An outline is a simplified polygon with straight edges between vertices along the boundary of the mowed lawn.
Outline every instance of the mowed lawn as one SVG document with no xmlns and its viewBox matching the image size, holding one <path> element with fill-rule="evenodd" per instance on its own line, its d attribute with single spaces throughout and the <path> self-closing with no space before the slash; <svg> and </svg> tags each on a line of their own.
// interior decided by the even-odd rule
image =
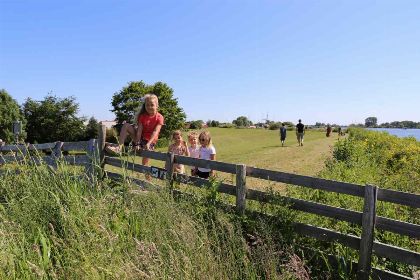
<svg viewBox="0 0 420 280">
<path fill-rule="evenodd" d="M 334 143 L 338 138 L 337 133 L 333 133 L 331 137 L 327 138 L 325 132 L 308 130 L 305 135 L 304 142 L 304 146 L 298 147 L 296 136 L 294 131 L 288 131 L 285 146 L 281 146 L 278 130 L 252 129 L 220 128 L 209 128 L 217 154 L 217 161 L 233 163 L 239 163 L 262 168 L 311 176 L 315 176 L 324 166 L 325 159 L 331 155 L 332 147 Z M 262 180 L 253 179 L 248 183 L 256 188 L 264 188 L 268 184 Z M 234 176 L 224 173 L 218 172 L 218 177 L 229 183 L 234 183 Z M 156 166 L 163 167 L 163 162 L 151 160 L 151 165 Z M 270 184 L 271 187 L 282 188 L 283 184 Z M 167 148 L 161 148 L 157 150 L 161 152 L 166 152 Z M 140 158 L 136 158 L 134 162 L 141 163 Z M 106 169 L 117 171 L 112 166 Z M 186 139 L 187 132 L 184 132 L 184 139 Z"/>
</svg>

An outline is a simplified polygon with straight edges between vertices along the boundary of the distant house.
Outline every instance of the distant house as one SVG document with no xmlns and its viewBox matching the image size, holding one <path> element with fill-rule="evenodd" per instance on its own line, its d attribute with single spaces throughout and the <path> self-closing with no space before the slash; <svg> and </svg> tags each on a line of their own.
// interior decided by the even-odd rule
<svg viewBox="0 0 420 280">
<path fill-rule="evenodd" d="M 105 125 L 106 128 L 109 129 L 116 125 L 117 122 L 116 121 L 104 120 L 105 121 L 100 121 L 100 124 Z"/>
</svg>

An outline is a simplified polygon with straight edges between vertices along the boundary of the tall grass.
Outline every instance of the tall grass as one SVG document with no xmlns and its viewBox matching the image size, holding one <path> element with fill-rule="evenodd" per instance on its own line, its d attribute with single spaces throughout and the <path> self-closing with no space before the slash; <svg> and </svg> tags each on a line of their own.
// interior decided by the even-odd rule
<svg viewBox="0 0 420 280">
<path fill-rule="evenodd" d="M 19 175 L 9 172 L 0 177 L 0 279 L 197 279 L 307 279 L 307 270 L 302 261 L 294 253 L 289 241 L 278 242 L 281 236 L 274 238 L 275 226 L 267 226 L 263 221 L 240 218 L 232 213 L 224 213 L 216 206 L 217 200 L 211 187 L 202 197 L 191 200 L 184 198 L 175 199 L 166 192 L 140 192 L 128 184 L 108 181 L 99 182 L 94 185 L 78 172 L 63 166 L 55 170 L 42 166 L 23 169 Z"/>
<path fill-rule="evenodd" d="M 413 138 L 398 138 L 385 133 L 368 131 L 361 129 L 351 129 L 349 137 L 338 141 L 333 148 L 333 156 L 326 161 L 326 165 L 319 175 L 324 178 L 360 184 L 373 184 L 379 187 L 414 193 L 419 193 L 420 177 L 420 143 Z M 351 196 L 295 187 L 289 187 L 289 195 L 300 197 L 348 209 L 362 211 L 363 199 Z M 420 213 L 419 209 L 412 208 L 385 202 L 378 202 L 377 215 L 383 216 L 412 223 L 420 224 Z M 360 236 L 362 228 L 351 224 L 313 215 L 304 215 L 302 219 L 313 224 L 334 229 L 341 232 L 348 233 Z M 410 249 L 416 251 L 420 251 L 420 243 L 416 240 L 400 235 L 388 232 L 376 230 L 375 239 L 381 242 Z M 413 271 L 417 268 L 386 259 L 381 259 L 374 257 L 374 265 L 411 276 Z M 339 252 L 356 261 L 358 256 L 355 251 L 336 244 L 327 249 L 335 253 Z"/>
</svg>

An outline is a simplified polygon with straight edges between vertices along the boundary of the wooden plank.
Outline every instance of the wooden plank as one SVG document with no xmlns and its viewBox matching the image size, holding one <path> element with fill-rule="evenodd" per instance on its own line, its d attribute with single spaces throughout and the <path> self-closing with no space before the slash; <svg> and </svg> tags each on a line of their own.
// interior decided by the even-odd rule
<svg viewBox="0 0 420 280">
<path fill-rule="evenodd" d="M 362 197 L 364 196 L 364 186 L 360 185 L 317 178 L 306 176 L 263 169 L 252 167 L 247 166 L 247 176 L 268 180 L 290 184 L 316 189 L 345 194 Z"/>
<path fill-rule="evenodd" d="M 120 159 L 109 157 L 105 157 L 105 163 L 116 167 L 126 168 L 128 170 L 132 170 L 136 172 L 145 173 L 150 173 L 150 166 L 146 166 L 138 164 L 136 164 L 120 160 Z"/>
<path fill-rule="evenodd" d="M 309 201 L 283 196 L 276 196 L 276 200 L 280 202 L 284 202 L 286 204 L 292 209 L 305 212 L 319 215 L 353 223 L 356 224 L 361 225 L 362 217 L 362 213 L 357 211 L 349 210 Z M 247 190 L 247 199 L 255 200 L 262 202 L 273 203 L 273 196 L 265 192 L 251 189 Z"/>
<path fill-rule="evenodd" d="M 68 156 L 64 156 L 63 155 L 62 160 L 68 164 L 73 165 L 83 165 L 83 166 L 90 163 L 90 158 L 86 155 L 70 155 Z"/>
<path fill-rule="evenodd" d="M 226 163 L 217 161 L 201 159 L 194 158 L 183 156 L 175 155 L 175 163 L 183 164 L 191 166 L 193 166 L 210 169 L 224 172 L 234 174 L 236 174 L 236 164 Z"/>
<path fill-rule="evenodd" d="M 98 160 L 99 164 L 103 170 L 104 164 L 105 155 L 105 151 L 104 151 L 106 143 L 106 126 L 104 125 L 100 125 L 98 137 L 97 142 L 97 148 L 99 153 L 98 156 L 99 157 Z"/>
<path fill-rule="evenodd" d="M 176 173 L 175 181 L 182 183 L 189 184 L 199 187 L 205 187 L 209 185 L 210 184 L 209 180 L 197 177 L 191 176 L 184 174 L 180 174 Z M 233 185 L 224 183 L 220 183 L 217 190 L 218 192 L 227 194 L 232 195 L 236 195 L 236 187 Z"/>
<path fill-rule="evenodd" d="M 55 142 L 53 143 L 34 144 L 24 145 L 8 145 L 0 146 L 0 153 L 3 152 L 18 152 L 24 150 L 31 150 L 31 151 L 35 150 L 42 151 L 40 150 L 45 150 L 49 151 L 53 150 L 56 144 Z"/>
<path fill-rule="evenodd" d="M 362 229 L 360 246 L 359 251 L 358 270 L 357 274 L 359 279 L 368 280 L 371 272 L 372 251 L 374 236 L 374 232 L 376 213 L 377 187 L 372 185 L 366 185 L 365 188 L 364 209 L 362 219 Z"/>
<path fill-rule="evenodd" d="M 14 163 L 19 162 L 23 159 L 21 156 L 17 157 L 14 155 L 1 155 L 0 153 L 0 164 Z"/>
<path fill-rule="evenodd" d="M 416 208 L 420 208 L 420 195 L 418 194 L 403 192 L 393 190 L 385 189 L 379 189 L 378 192 L 378 200 L 394 203 L 408 206 Z"/>
<path fill-rule="evenodd" d="M 62 148 L 63 151 L 86 151 L 89 143 L 88 141 L 81 141 L 79 142 L 64 142 Z"/>
<path fill-rule="evenodd" d="M 153 151 L 143 150 L 141 150 L 136 153 L 139 155 L 139 156 L 153 159 L 161 161 L 166 161 L 167 157 L 166 153 L 157 152 Z"/>
<path fill-rule="evenodd" d="M 236 165 L 236 210 L 238 214 L 242 215 L 245 213 L 246 203 L 246 194 L 247 190 L 246 183 L 246 166 L 242 164 L 243 165 Z"/>
<path fill-rule="evenodd" d="M 337 232 L 327 229 L 301 223 L 296 223 L 294 226 L 295 230 L 297 233 L 324 241 L 333 242 L 335 241 L 354 249 L 359 250 L 360 238 L 352 235 L 348 235 Z"/>
<path fill-rule="evenodd" d="M 372 279 L 375 280 L 414 280 L 413 278 L 409 277 L 399 274 L 390 271 L 378 269 L 376 268 L 372 268 Z"/>
<path fill-rule="evenodd" d="M 60 158 L 62 155 L 62 150 L 61 150 L 64 143 L 59 141 L 58 142 L 57 141 L 53 150 L 53 154 L 56 158 Z"/>
<path fill-rule="evenodd" d="M 420 267 L 420 253 L 409 250 L 394 246 L 378 242 L 374 242 L 373 247 L 373 252 L 378 256 L 379 256 L 395 260 L 409 265 L 413 265 L 419 267 Z"/>
<path fill-rule="evenodd" d="M 172 193 L 174 180 L 173 178 L 174 170 L 173 172 L 174 162 L 174 154 L 168 152 L 165 166 L 166 171 L 166 177 L 167 185 Z"/>
<path fill-rule="evenodd" d="M 393 232 L 399 234 L 408 236 L 413 238 L 420 239 L 420 225 L 405 222 L 384 217 L 378 216 L 376 219 L 376 228 L 379 229 Z"/>
<path fill-rule="evenodd" d="M 96 145 L 97 147 L 96 139 L 90 139 L 89 142 L 87 149 L 87 156 L 89 160 L 88 163 L 85 164 L 85 172 L 88 176 L 89 179 L 93 182 L 95 178 L 96 160 L 95 155 Z"/>
</svg>

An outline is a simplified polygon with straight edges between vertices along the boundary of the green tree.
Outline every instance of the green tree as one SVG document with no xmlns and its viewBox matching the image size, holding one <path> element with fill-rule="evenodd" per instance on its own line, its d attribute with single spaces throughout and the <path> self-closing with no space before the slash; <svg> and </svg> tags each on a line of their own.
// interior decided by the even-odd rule
<svg viewBox="0 0 420 280">
<path fill-rule="evenodd" d="M 99 133 L 99 124 L 95 117 L 91 117 L 85 129 L 85 139 L 88 140 L 97 138 Z"/>
<path fill-rule="evenodd" d="M 14 142 L 14 135 L 12 130 L 13 122 L 17 120 L 21 120 L 23 125 L 26 123 L 20 111 L 18 103 L 10 96 L 6 90 L 0 88 L 0 139 L 6 142 Z M 24 133 L 20 138 L 25 138 Z"/>
<path fill-rule="evenodd" d="M 114 93 L 111 104 L 113 107 L 112 112 L 116 114 L 117 127 L 120 127 L 124 121 L 133 121 L 133 120 L 138 109 L 141 104 L 141 98 L 148 93 L 152 93 L 158 96 L 159 102 L 159 112 L 165 117 L 165 124 L 161 131 L 161 136 L 168 138 L 172 130 L 181 129 L 185 124 L 186 116 L 182 108 L 179 107 L 177 99 L 173 95 L 173 89 L 169 87 L 166 83 L 158 82 L 152 85 L 148 85 L 142 81 L 130 82 L 128 86 L 124 87 L 118 92 Z"/>
<path fill-rule="evenodd" d="M 377 118 L 375 117 L 369 117 L 365 119 L 365 126 L 368 127 L 372 127 L 377 126 Z"/>
<path fill-rule="evenodd" d="M 196 121 L 191 121 L 189 127 L 191 129 L 201 129 L 203 124 L 203 121 L 201 120 L 194 120 Z"/>
<path fill-rule="evenodd" d="M 246 127 L 252 125 L 252 123 L 248 118 L 244 116 L 242 116 L 238 117 L 236 120 L 235 119 L 232 123 L 239 127 Z"/>
<path fill-rule="evenodd" d="M 24 115 L 27 120 L 27 140 L 31 143 L 41 143 L 59 141 L 75 141 L 83 139 L 85 128 L 84 124 L 85 118 L 77 117 L 79 106 L 74 97 L 70 97 L 62 99 L 55 97 L 57 96 L 48 95 L 41 101 L 36 101 L 29 98 L 26 101 L 23 105 L 23 109 Z"/>
</svg>

